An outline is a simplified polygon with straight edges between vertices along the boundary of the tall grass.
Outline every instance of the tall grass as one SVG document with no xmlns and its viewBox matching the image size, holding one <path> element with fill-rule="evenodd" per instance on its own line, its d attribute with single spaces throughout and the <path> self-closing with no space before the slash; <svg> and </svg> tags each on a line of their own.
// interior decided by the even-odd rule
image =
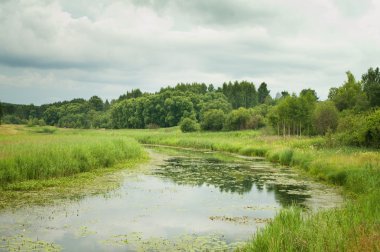
<svg viewBox="0 0 380 252">
<path fill-rule="evenodd" d="M 380 251 L 380 224 L 379 220 L 380 210 L 380 205 L 375 203 L 380 201 L 380 194 L 371 194 L 370 196 L 355 203 L 350 202 L 344 208 L 318 212 L 314 214 L 306 214 L 299 208 L 293 207 L 289 209 L 282 210 L 268 226 L 256 234 L 251 242 L 249 242 L 241 251 Z"/>
<path fill-rule="evenodd" d="M 123 137 L 100 135 L 96 136 L 84 135 L 56 134 L 58 135 L 24 134 L 15 134 L 0 138 L 0 184 L 5 185 L 11 183 L 35 179 L 43 179 L 61 177 L 67 176 L 96 169 L 110 167 L 127 160 L 141 158 L 144 153 L 142 148 L 134 139 Z"/>
</svg>

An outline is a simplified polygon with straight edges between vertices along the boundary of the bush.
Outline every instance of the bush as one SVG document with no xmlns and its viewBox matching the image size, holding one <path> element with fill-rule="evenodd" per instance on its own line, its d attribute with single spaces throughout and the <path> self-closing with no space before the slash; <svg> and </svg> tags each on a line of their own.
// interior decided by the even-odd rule
<svg viewBox="0 0 380 252">
<path fill-rule="evenodd" d="M 27 123 L 28 128 L 29 127 L 40 126 L 44 126 L 46 125 L 44 120 L 43 119 L 31 118 L 30 118 Z"/>
<path fill-rule="evenodd" d="M 363 146 L 376 148 L 380 148 L 380 109 L 377 110 L 367 115 L 355 115 L 349 114 L 340 120 L 338 128 L 338 132 L 337 137 L 339 141 L 343 144 L 357 146 Z"/>
<path fill-rule="evenodd" d="M 199 125 L 195 120 L 188 118 L 186 118 L 181 121 L 180 126 L 181 131 L 185 133 L 188 132 L 194 132 L 199 130 Z"/>
<path fill-rule="evenodd" d="M 369 147 L 380 148 L 380 109 L 379 109 L 367 117 L 366 123 L 366 127 L 364 131 L 365 145 Z"/>
<path fill-rule="evenodd" d="M 230 113 L 228 115 L 225 124 L 225 129 L 230 130 L 241 130 L 249 128 L 249 124 L 251 117 L 251 116 L 248 109 L 244 108 L 241 107 L 240 109 L 234 110 Z"/>
<path fill-rule="evenodd" d="M 203 119 L 201 123 L 201 126 L 203 130 L 211 130 L 218 131 L 222 129 L 223 127 L 224 122 L 225 118 L 225 115 L 223 111 L 219 109 L 212 109 L 204 113 Z"/>
<path fill-rule="evenodd" d="M 13 115 L 6 115 L 2 118 L 2 122 L 5 124 L 27 124 L 27 120 L 23 119 L 20 118 L 20 117 Z"/>
</svg>

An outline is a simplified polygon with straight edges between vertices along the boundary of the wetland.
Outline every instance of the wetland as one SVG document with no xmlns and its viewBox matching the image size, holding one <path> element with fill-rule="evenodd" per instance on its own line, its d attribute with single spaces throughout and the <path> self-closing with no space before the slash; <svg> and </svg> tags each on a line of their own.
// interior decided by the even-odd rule
<svg viewBox="0 0 380 252">
<path fill-rule="evenodd" d="M 314 181 L 287 167 L 273 164 L 262 158 L 248 157 L 211 151 L 184 150 L 160 147 L 146 147 L 150 160 L 134 169 L 124 169 L 111 172 L 112 176 L 98 182 L 113 185 L 97 193 L 84 193 L 79 197 L 65 199 L 44 204 L 31 204 L 16 208 L 6 207 L 0 211 L 0 251 L 61 251 L 195 251 L 213 250 L 232 251 L 241 247 L 260 229 L 272 221 L 278 212 L 285 207 L 296 206 L 301 207 L 306 212 L 316 212 L 322 209 L 338 207 L 343 203 L 343 198 L 337 189 Z"/>
</svg>

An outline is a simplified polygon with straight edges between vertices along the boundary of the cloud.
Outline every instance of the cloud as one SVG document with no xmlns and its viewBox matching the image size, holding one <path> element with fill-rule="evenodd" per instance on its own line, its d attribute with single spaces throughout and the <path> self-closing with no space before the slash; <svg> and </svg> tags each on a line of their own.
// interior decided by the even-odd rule
<svg viewBox="0 0 380 252">
<path fill-rule="evenodd" d="M 374 1 L 315 0 L 311 1 L 291 0 L 285 2 L 257 0 L 211 1 L 137 0 L 121 1 L 86 0 L 78 2 L 58 0 L 21 0 L 17 1 L 1 1 L 0 8 L 0 100 L 40 104 L 51 100 L 50 96 L 62 99 L 77 97 L 89 97 L 95 94 L 105 98 L 117 98 L 121 93 L 133 88 L 140 88 L 145 91 L 156 91 L 163 86 L 184 82 L 200 81 L 219 85 L 224 81 L 245 79 L 259 83 L 266 80 L 273 95 L 280 90 L 299 91 L 303 88 L 314 88 L 322 98 L 326 98 L 329 87 L 340 85 L 345 77 L 345 71 L 350 70 L 358 77 L 370 67 L 379 63 L 380 53 L 378 46 L 380 39 L 380 4 Z M 18 94 L 22 88 L 28 89 L 37 88 L 43 95 L 39 97 L 36 91 L 33 97 Z M 60 90 L 58 94 L 53 91 L 58 84 Z"/>
</svg>

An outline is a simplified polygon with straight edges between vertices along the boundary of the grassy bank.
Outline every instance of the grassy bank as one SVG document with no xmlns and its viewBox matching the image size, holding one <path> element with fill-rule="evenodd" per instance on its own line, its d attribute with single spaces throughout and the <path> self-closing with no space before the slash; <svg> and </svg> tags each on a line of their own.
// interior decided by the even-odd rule
<svg viewBox="0 0 380 252">
<path fill-rule="evenodd" d="M 45 179 L 54 179 L 73 176 L 73 175 L 118 166 L 123 166 L 123 164 L 136 162 L 145 158 L 144 152 L 142 148 L 134 139 L 126 137 L 115 136 L 104 134 L 90 134 L 80 131 L 67 131 L 62 129 L 58 130 L 54 128 L 44 127 L 35 127 L 31 128 L 6 125 L 0 126 L 0 184 L 3 189 L 10 188 L 15 188 L 15 184 L 28 181 L 45 181 L 38 184 L 42 184 L 46 183 Z"/>
<path fill-rule="evenodd" d="M 278 215 L 275 220 L 259 232 L 255 236 L 242 251 L 380 251 L 380 151 L 374 150 L 337 146 L 331 147 L 331 139 L 325 139 L 321 137 L 311 138 L 307 137 L 303 138 L 294 137 L 285 139 L 274 136 L 265 136 L 256 131 L 223 132 L 207 133 L 182 133 L 175 129 L 123 131 L 118 133 L 135 137 L 139 142 L 147 144 L 159 144 L 230 152 L 250 156 L 263 156 L 271 161 L 296 167 L 319 180 L 332 184 L 342 186 L 348 198 L 346 205 L 340 209 L 323 211 L 315 214 L 302 212 L 299 208 L 284 209 Z"/>
</svg>

